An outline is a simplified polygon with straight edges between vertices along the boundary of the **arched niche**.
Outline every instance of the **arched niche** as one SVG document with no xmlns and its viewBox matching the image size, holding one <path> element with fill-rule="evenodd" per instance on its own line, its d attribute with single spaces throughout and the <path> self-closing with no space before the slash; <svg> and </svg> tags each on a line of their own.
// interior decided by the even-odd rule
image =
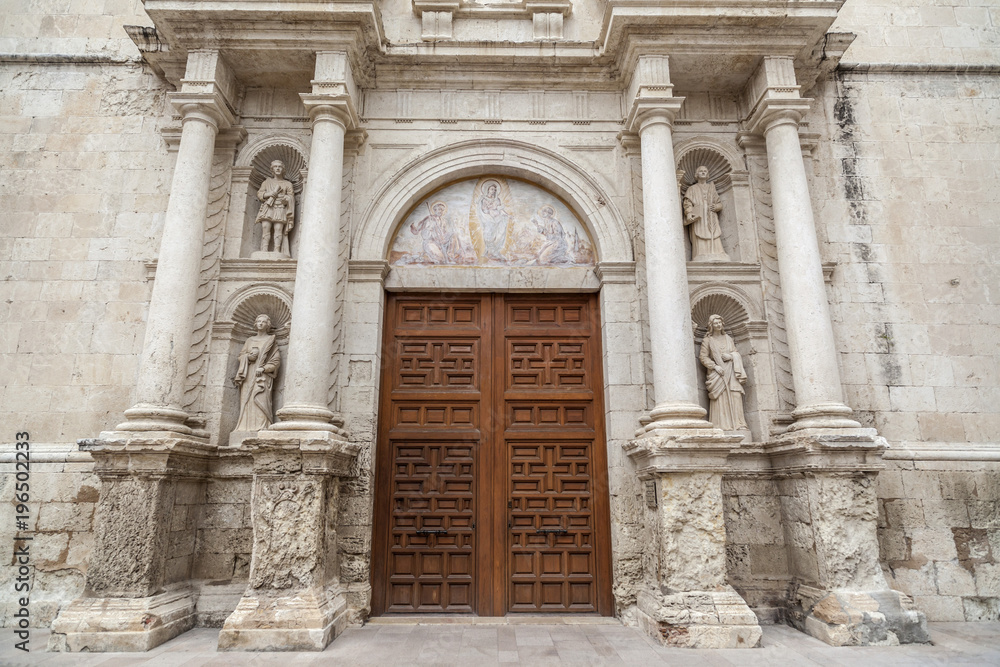
<svg viewBox="0 0 1000 667">
<path fill-rule="evenodd" d="M 680 190 L 682 198 L 689 186 L 696 182 L 696 172 L 699 166 L 707 167 L 709 174 L 708 180 L 714 183 L 722 201 L 723 209 L 719 214 L 723 246 L 733 262 L 756 262 L 757 252 L 752 220 L 752 206 L 747 174 L 742 153 L 735 147 L 714 137 L 696 136 L 681 142 L 675 148 Z M 686 243 L 690 259 L 690 238 L 686 234 Z"/>
<path fill-rule="evenodd" d="M 239 416 L 239 388 L 232 380 L 237 372 L 240 352 L 246 339 L 255 333 L 255 321 L 259 315 L 266 314 L 271 320 L 272 328 L 281 356 L 281 364 L 274 380 L 272 405 L 276 411 L 283 403 L 284 370 L 287 359 L 287 349 L 291 315 L 291 297 L 283 290 L 271 284 L 259 283 L 246 286 L 231 296 L 221 308 L 221 315 L 214 328 L 218 336 L 226 341 L 226 368 L 222 404 L 223 408 L 220 423 L 220 442 L 224 443 L 236 424 Z"/>
<path fill-rule="evenodd" d="M 604 188 L 592 173 L 562 156 L 534 145 L 503 139 L 464 141 L 434 150 L 410 162 L 387 179 L 377 192 L 362 216 L 362 222 L 352 238 L 352 259 L 363 261 L 382 261 L 386 259 L 396 231 L 407 215 L 427 196 L 454 181 L 491 175 L 527 181 L 555 195 L 569 206 L 585 227 L 595 247 L 596 260 L 600 262 L 633 262 L 632 245 L 623 217 Z"/>
<path fill-rule="evenodd" d="M 759 352 L 767 350 L 766 337 L 766 328 L 752 300 L 736 288 L 719 283 L 702 286 L 692 297 L 691 317 L 695 336 L 694 344 L 695 356 L 699 354 L 701 345 L 708 330 L 709 317 L 717 314 L 723 318 L 725 332 L 731 336 L 742 358 L 748 380 L 744 386 L 744 411 L 752 441 L 759 441 L 767 437 L 767 425 L 762 410 L 760 396 L 769 375 L 766 371 L 767 355 Z M 709 401 L 706 385 L 707 370 L 698 360 L 699 398 L 702 406 L 708 409 Z"/>
<path fill-rule="evenodd" d="M 289 236 L 292 258 L 297 255 L 297 229 L 300 218 L 302 192 L 304 187 L 307 163 L 305 153 L 298 141 L 290 137 L 280 136 L 269 136 L 250 144 L 241 151 L 237 158 L 237 172 L 244 178 L 243 187 L 245 187 L 243 224 L 240 245 L 239 257 L 250 257 L 252 253 L 260 249 L 261 243 L 261 225 L 256 223 L 256 217 L 262 203 L 257 199 L 257 193 L 265 179 L 271 176 L 270 166 L 273 161 L 280 160 L 285 166 L 284 177 L 292 183 L 295 199 L 295 211 L 293 231 Z M 234 196 L 238 197 L 240 193 L 234 192 Z"/>
</svg>

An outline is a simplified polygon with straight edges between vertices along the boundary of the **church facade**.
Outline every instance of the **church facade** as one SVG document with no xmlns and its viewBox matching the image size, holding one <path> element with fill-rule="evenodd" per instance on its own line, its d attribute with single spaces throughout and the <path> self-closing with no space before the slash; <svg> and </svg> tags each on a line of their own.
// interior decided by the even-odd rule
<svg viewBox="0 0 1000 667">
<path fill-rule="evenodd" d="M 2 451 L 3 492 L 17 510 L 4 523 L 4 579 L 14 587 L 17 545 L 30 545 L 32 623 L 51 627 L 52 651 L 147 650 L 195 626 L 219 627 L 219 650 L 321 650 L 350 625 L 379 615 L 612 615 L 675 647 L 755 648 L 764 623 L 788 623 L 835 646 L 927 642 L 926 621 L 1000 619 L 1000 377 L 995 330 L 999 324 L 1000 12 L 941 0 L 921 8 L 849 1 L 661 2 L 618 0 L 209 3 L 145 0 L 142 7 L 110 0 L 37 15 L 28 3 L 5 19 L 0 67 L 3 158 L 2 213 L 4 420 L 13 439 Z M 16 626 L 13 600 L 2 607 L 4 623 Z"/>
</svg>

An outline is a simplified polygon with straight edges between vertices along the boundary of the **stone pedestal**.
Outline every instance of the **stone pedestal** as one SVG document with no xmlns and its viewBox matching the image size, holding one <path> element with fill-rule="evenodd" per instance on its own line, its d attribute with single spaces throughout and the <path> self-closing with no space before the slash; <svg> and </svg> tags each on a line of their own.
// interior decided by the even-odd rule
<svg viewBox="0 0 1000 667">
<path fill-rule="evenodd" d="M 789 621 L 796 627 L 834 646 L 913 643 L 929 641 L 924 614 L 914 610 L 908 597 L 889 588 L 881 569 L 876 532 L 877 525 L 876 480 L 886 442 L 872 429 L 809 429 L 792 432 L 766 445 L 778 482 L 793 587 L 790 592 Z"/>
<path fill-rule="evenodd" d="M 177 548 L 186 543 L 193 547 L 195 530 L 185 522 L 171 523 L 180 506 L 196 504 L 196 492 L 217 449 L 197 434 L 182 439 L 167 433 L 104 432 L 97 440 L 80 440 L 80 448 L 91 453 L 95 460 L 95 472 L 101 480 L 101 490 L 95 516 L 95 544 L 88 568 L 84 596 L 68 605 L 53 622 L 49 648 L 58 651 L 146 651 L 190 629 L 195 623 L 195 602 L 187 583 L 192 549 Z M 182 580 L 170 582 L 169 570 L 182 572 Z"/>
<path fill-rule="evenodd" d="M 728 436 L 716 429 L 698 429 L 685 432 L 660 430 L 631 441 L 624 449 L 636 464 L 638 474 L 647 486 L 647 525 L 652 527 L 653 543 L 646 559 L 645 588 L 637 597 L 638 617 L 643 628 L 666 645 L 691 648 L 751 648 L 759 645 L 761 630 L 755 615 L 742 598 L 727 582 L 725 546 L 726 542 L 722 494 L 722 477 L 730 451 L 741 442 L 742 436 Z"/>
<path fill-rule="evenodd" d="M 251 512 L 254 538 L 249 584 L 236 609 L 223 624 L 218 646 L 219 651 L 321 651 L 342 632 L 347 622 L 347 604 L 339 582 L 336 533 L 339 479 L 347 476 L 358 448 L 331 431 L 262 431 L 258 437 L 245 440 L 242 446 L 253 458 L 254 473 L 251 501 Z"/>
</svg>

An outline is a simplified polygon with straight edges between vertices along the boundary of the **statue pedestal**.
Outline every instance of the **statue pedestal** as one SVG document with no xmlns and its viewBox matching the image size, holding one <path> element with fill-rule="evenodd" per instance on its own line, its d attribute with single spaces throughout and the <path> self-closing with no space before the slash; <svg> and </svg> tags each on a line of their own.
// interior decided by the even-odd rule
<svg viewBox="0 0 1000 667">
<path fill-rule="evenodd" d="M 95 543 L 86 577 L 85 594 L 62 610 L 52 624 L 49 650 L 102 652 L 147 651 L 195 626 L 195 599 L 186 581 L 171 581 L 167 560 L 178 562 L 194 552 L 195 532 L 193 524 L 173 525 L 171 520 L 177 507 L 195 507 L 201 500 L 201 486 L 217 450 L 202 433 L 184 434 L 170 432 L 115 431 L 102 433 L 97 440 L 80 440 L 81 450 L 90 452 L 95 461 L 95 472 L 102 484 L 94 521 Z"/>
<path fill-rule="evenodd" d="M 358 449 L 339 434 L 328 431 L 265 431 L 243 441 L 241 448 L 253 456 L 253 483 L 251 499 L 251 516 L 254 537 L 248 586 L 236 609 L 226 620 L 219 636 L 218 651 L 321 651 L 343 630 L 347 622 L 347 606 L 337 571 L 337 511 L 340 478 L 348 476 Z"/>
<path fill-rule="evenodd" d="M 270 261 L 281 260 L 286 260 L 290 259 L 290 256 L 280 252 L 270 251 L 256 251 L 250 254 L 250 259 L 255 260 L 266 260 Z"/>
<path fill-rule="evenodd" d="M 690 648 L 752 648 L 759 645 L 762 633 L 756 616 L 743 599 L 727 582 L 726 559 L 726 533 L 723 513 L 722 478 L 730 452 L 739 445 L 742 435 L 726 435 L 719 429 L 705 428 L 685 430 L 654 429 L 625 445 L 625 451 L 636 464 L 638 477 L 646 483 L 646 521 L 654 537 L 647 559 L 644 588 L 637 598 L 638 616 L 641 626 L 665 645 Z"/>
<path fill-rule="evenodd" d="M 856 428 L 852 429 L 804 429 L 787 433 L 764 446 L 771 460 L 779 491 L 793 585 L 789 602 L 789 622 L 797 628 L 834 646 L 885 645 L 929 642 L 924 614 L 913 609 L 908 597 L 889 588 L 881 569 L 876 531 L 877 521 L 876 481 L 886 443 L 873 429 Z"/>
</svg>

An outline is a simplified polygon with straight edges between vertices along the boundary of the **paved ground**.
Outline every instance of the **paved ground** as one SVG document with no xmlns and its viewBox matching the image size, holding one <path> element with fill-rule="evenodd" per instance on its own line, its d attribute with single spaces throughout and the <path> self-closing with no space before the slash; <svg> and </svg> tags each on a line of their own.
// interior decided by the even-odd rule
<svg viewBox="0 0 1000 667">
<path fill-rule="evenodd" d="M 179 667 L 245 665 L 263 666 L 336 665 L 432 665 L 466 667 L 512 664 L 531 665 L 630 665 L 694 665 L 750 667 L 780 665 L 886 666 L 925 665 L 1000 665 L 1000 623 L 929 623 L 933 644 L 896 647 L 834 648 L 786 626 L 764 626 L 763 648 L 752 650 L 692 650 L 664 648 L 638 632 L 614 622 L 578 624 L 523 624 L 453 623 L 430 625 L 375 623 L 348 630 L 322 653 L 215 653 L 218 630 L 197 628 L 145 654 L 57 654 L 41 652 L 25 654 L 13 648 L 12 629 L 1 629 L 0 665 L 147 666 Z M 45 646 L 48 630 L 32 630 L 31 645 L 37 649 Z"/>
</svg>

